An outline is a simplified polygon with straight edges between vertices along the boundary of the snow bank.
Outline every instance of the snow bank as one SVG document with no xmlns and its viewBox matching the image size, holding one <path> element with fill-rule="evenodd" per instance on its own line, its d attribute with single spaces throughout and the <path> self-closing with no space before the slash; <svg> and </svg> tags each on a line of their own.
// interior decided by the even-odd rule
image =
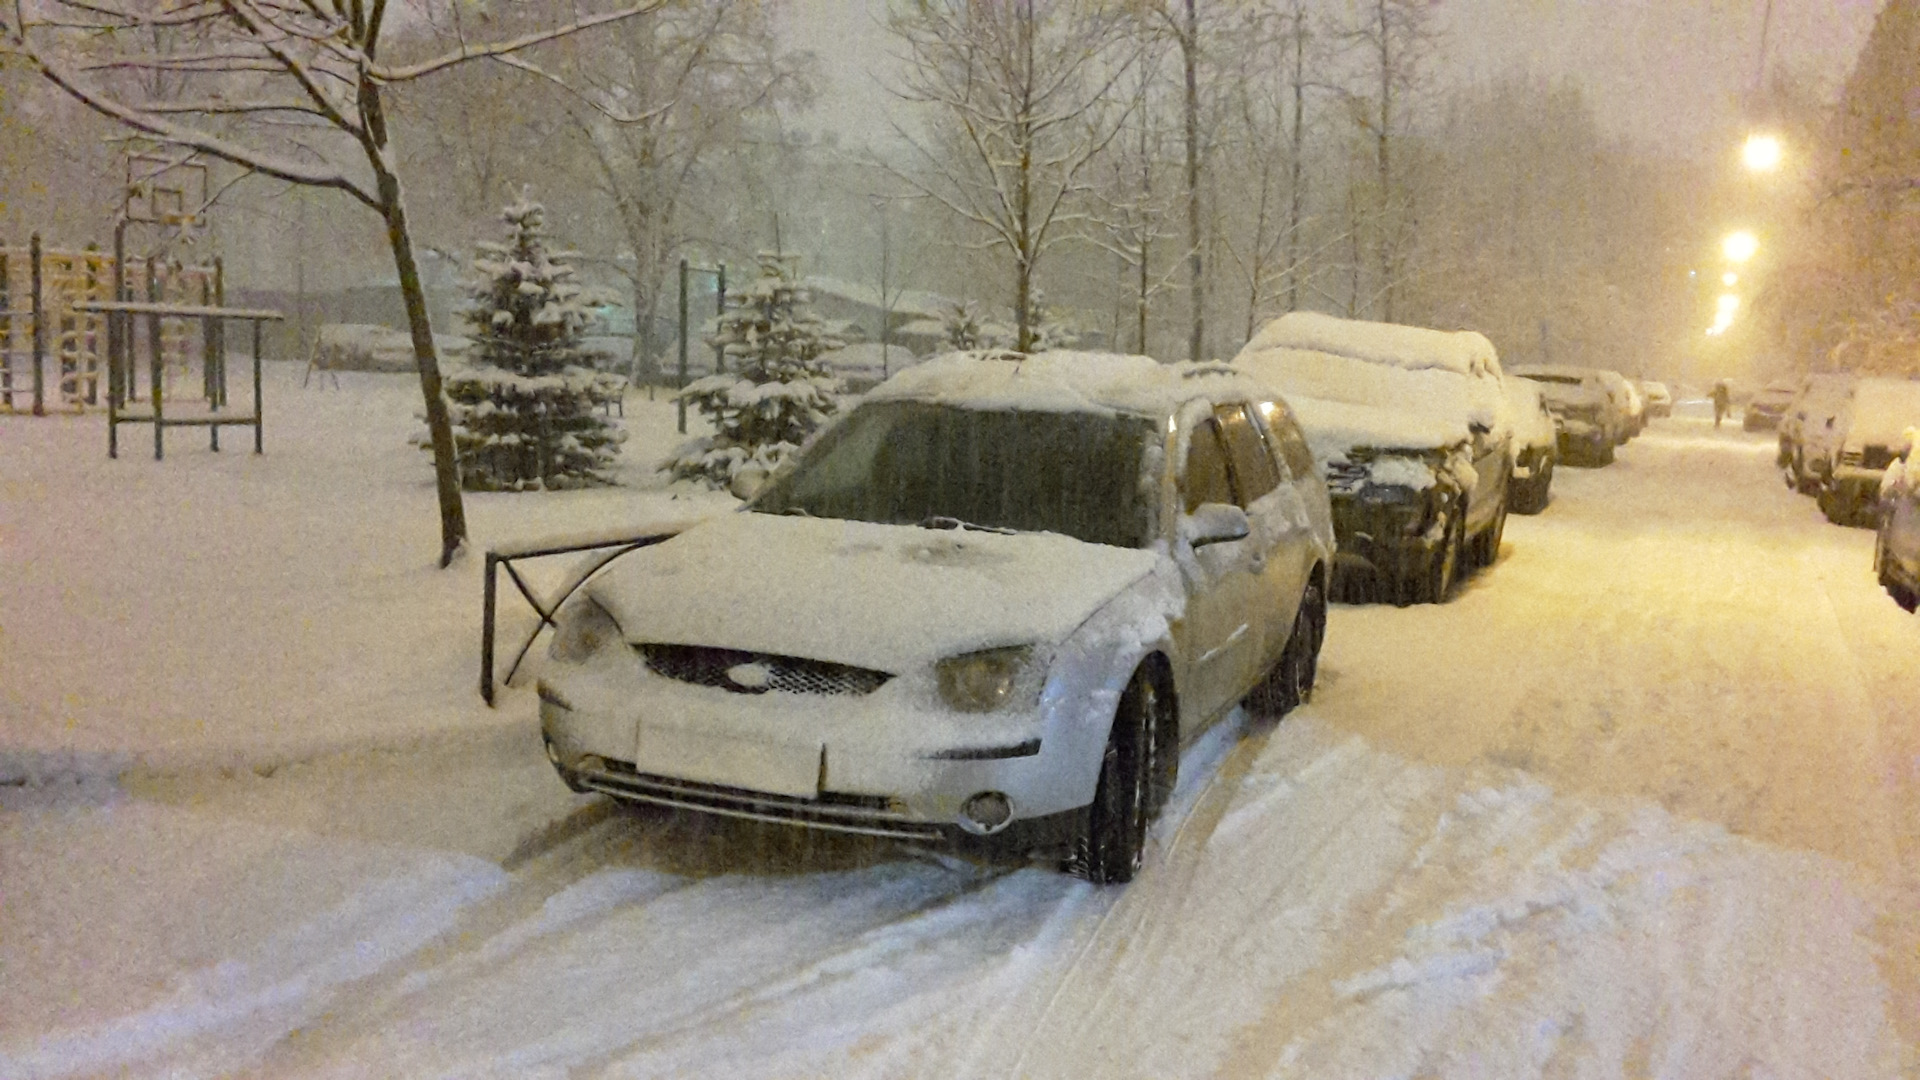
<svg viewBox="0 0 1920 1080">
<path fill-rule="evenodd" d="M 1290 348 L 1327 352 L 1411 370 L 1439 368 L 1461 375 L 1500 375 L 1497 353 L 1488 338 L 1474 331 L 1449 332 L 1404 325 L 1343 319 L 1312 312 L 1294 312 L 1267 323 L 1242 350 L 1259 352 L 1277 348 Z"/>
</svg>

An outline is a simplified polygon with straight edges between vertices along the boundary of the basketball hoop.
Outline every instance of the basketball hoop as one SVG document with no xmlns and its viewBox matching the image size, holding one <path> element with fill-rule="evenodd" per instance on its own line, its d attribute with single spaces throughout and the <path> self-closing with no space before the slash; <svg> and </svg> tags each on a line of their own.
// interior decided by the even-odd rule
<svg viewBox="0 0 1920 1080">
<path fill-rule="evenodd" d="M 130 222 L 159 225 L 171 229 L 189 243 L 195 232 L 205 226 L 205 210 L 208 197 L 208 167 L 200 162 L 179 160 L 148 152 L 131 152 L 127 155 L 124 217 Z"/>
</svg>

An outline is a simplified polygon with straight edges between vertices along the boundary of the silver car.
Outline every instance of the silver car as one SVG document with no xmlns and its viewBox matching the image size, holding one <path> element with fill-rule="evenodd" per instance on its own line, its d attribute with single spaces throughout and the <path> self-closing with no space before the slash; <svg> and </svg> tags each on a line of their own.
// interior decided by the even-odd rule
<svg viewBox="0 0 1920 1080">
<path fill-rule="evenodd" d="M 1021 850 L 1054 849 L 1095 882 L 1126 882 L 1140 865 L 1148 823 L 1172 790 L 1180 748 L 1242 700 L 1281 713 L 1310 693 L 1324 627 L 1333 540 L 1327 492 L 1285 403 L 1224 365 L 1162 365 L 1142 356 L 970 353 L 931 360 L 882 384 L 744 506 L 614 562 L 564 608 L 538 692 L 546 751 L 566 783 L 628 800 L 855 833 Z"/>
</svg>

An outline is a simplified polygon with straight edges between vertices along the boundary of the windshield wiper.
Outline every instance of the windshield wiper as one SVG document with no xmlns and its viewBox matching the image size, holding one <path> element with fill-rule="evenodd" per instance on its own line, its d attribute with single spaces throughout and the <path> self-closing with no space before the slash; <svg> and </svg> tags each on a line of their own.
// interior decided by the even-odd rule
<svg viewBox="0 0 1920 1080">
<path fill-rule="evenodd" d="M 935 514 L 930 515 L 916 523 L 916 527 L 937 530 L 953 530 L 960 529 L 993 533 L 1003 535 L 1018 535 L 1018 530 L 1007 528 L 983 525 L 965 521 L 955 517 Z"/>
</svg>

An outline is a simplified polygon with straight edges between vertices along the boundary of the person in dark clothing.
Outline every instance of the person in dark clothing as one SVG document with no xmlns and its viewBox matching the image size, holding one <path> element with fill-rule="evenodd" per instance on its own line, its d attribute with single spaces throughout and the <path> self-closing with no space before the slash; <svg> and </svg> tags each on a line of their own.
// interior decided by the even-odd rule
<svg viewBox="0 0 1920 1080">
<path fill-rule="evenodd" d="M 1714 420 L 1716 428 L 1720 427 L 1722 421 L 1729 411 L 1730 403 L 1730 390 L 1727 383 L 1723 380 L 1716 383 L 1711 393 L 1714 411 Z"/>
</svg>

